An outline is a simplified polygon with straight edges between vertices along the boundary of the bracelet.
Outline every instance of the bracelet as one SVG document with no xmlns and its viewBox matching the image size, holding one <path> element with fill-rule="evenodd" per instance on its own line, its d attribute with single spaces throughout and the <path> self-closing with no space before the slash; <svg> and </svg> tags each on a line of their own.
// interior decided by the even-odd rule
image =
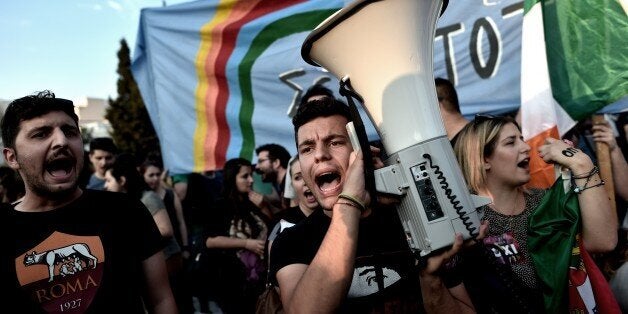
<svg viewBox="0 0 628 314">
<path fill-rule="evenodd" d="M 590 186 L 586 186 L 589 181 L 588 179 L 584 186 L 579 187 L 577 186 L 575 187 L 573 191 L 577 194 L 579 194 L 585 190 L 592 188 L 601 186 L 605 185 L 605 181 L 603 180 L 601 180 L 598 184 Z"/>
<path fill-rule="evenodd" d="M 340 193 L 338 196 L 339 199 L 344 199 L 349 201 L 356 205 L 357 208 L 360 209 L 361 212 L 364 212 L 366 210 L 366 206 L 359 200 L 355 197 L 344 193 Z"/>
<path fill-rule="evenodd" d="M 572 186 L 576 186 L 575 187 L 573 191 L 577 194 L 589 188 L 590 188 L 605 184 L 603 180 L 600 181 L 603 183 L 594 186 L 588 187 L 588 185 L 593 175 L 597 174 L 599 172 L 599 168 L 595 165 L 590 172 L 588 174 L 584 175 L 573 175 L 572 178 L 571 183 L 572 181 Z M 577 186 L 575 182 L 575 179 L 586 179 L 586 182 L 581 186 Z"/>
<path fill-rule="evenodd" d="M 572 175 L 572 178 L 575 179 L 583 179 L 587 178 L 588 179 L 595 174 L 599 173 L 599 168 L 596 166 L 594 166 L 591 171 L 587 174 L 576 175 Z"/>
</svg>

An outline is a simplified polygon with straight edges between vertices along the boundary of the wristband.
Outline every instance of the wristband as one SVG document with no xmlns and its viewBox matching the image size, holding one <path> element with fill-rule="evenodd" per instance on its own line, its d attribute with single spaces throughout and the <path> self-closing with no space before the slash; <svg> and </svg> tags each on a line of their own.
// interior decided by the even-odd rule
<svg viewBox="0 0 628 314">
<path fill-rule="evenodd" d="M 606 183 L 602 180 L 598 185 L 588 186 L 588 185 L 593 175 L 599 173 L 599 168 L 595 165 L 590 172 L 588 174 L 584 175 L 576 175 L 572 176 L 572 185 L 576 187 L 572 190 L 577 194 L 579 194 L 583 191 L 587 189 L 603 185 Z M 586 179 L 586 182 L 581 186 L 577 186 L 575 183 L 575 179 Z"/>
<path fill-rule="evenodd" d="M 344 193 L 340 193 L 338 196 L 339 199 L 343 199 L 347 200 L 356 205 L 355 207 L 357 208 L 362 212 L 364 212 L 366 210 L 366 206 L 359 200 L 357 198 L 350 195 Z"/>
<path fill-rule="evenodd" d="M 575 175 L 577 174 L 572 174 L 572 178 L 575 179 L 588 179 L 595 174 L 599 173 L 599 168 L 596 166 L 595 165 L 592 169 L 592 170 L 585 174 Z"/>
<path fill-rule="evenodd" d="M 601 179 L 600 183 L 590 186 L 585 185 L 580 187 L 576 186 L 573 191 L 577 194 L 579 194 L 584 191 L 588 189 L 605 185 L 605 181 Z M 588 181 L 587 182 L 588 184 Z"/>
</svg>

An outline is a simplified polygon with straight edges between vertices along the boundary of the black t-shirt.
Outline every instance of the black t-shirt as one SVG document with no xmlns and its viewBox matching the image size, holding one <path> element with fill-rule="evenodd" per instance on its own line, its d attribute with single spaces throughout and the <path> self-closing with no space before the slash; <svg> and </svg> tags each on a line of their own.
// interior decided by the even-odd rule
<svg viewBox="0 0 628 314">
<path fill-rule="evenodd" d="M 347 298 L 341 306 L 340 312 L 362 313 L 385 308 L 394 312 L 422 312 L 421 295 L 417 270 L 414 266 L 414 261 L 403 234 L 400 222 L 394 208 L 377 209 L 368 217 L 361 219 L 354 275 Z M 310 264 L 317 252 L 329 227 L 331 219 L 325 215 L 322 209 L 317 209 L 306 219 L 294 226 L 285 230 L 275 239 L 271 252 L 270 279 L 277 286 L 276 272 L 285 266 L 293 264 Z"/>
<path fill-rule="evenodd" d="M 297 206 L 291 207 L 278 213 L 274 217 L 273 222 L 271 225 L 270 232 L 268 236 L 268 241 L 274 241 L 277 235 L 287 228 L 291 227 L 305 219 L 306 217 L 302 210 Z"/>
<path fill-rule="evenodd" d="M 2 258 L 4 273 L 2 284 L 4 307 L 22 313 L 111 313 L 117 311 L 128 313 L 144 313 L 141 297 L 143 290 L 142 261 L 160 251 L 162 247 L 160 234 L 148 210 L 137 200 L 130 200 L 125 194 L 91 190 L 85 190 L 80 198 L 66 206 L 45 212 L 18 212 L 9 205 L 2 206 L 3 241 L 8 244 Z"/>
</svg>

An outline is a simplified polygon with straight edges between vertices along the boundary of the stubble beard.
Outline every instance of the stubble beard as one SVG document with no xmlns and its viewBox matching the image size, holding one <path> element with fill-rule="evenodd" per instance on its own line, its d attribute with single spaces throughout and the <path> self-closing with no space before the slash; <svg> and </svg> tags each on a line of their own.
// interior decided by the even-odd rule
<svg viewBox="0 0 628 314">
<path fill-rule="evenodd" d="M 274 183 L 277 177 L 277 173 L 275 172 L 263 172 L 262 177 L 262 181 L 268 183 Z"/>
<path fill-rule="evenodd" d="M 23 171 L 19 173 L 24 182 L 26 188 L 31 190 L 35 195 L 53 200 L 61 200 L 68 197 L 74 193 L 78 187 L 78 179 L 76 176 L 70 186 L 66 188 L 55 188 L 49 184 L 48 184 L 36 175 L 34 175 L 28 171 Z M 21 169 L 28 169 L 24 163 L 17 157 L 17 161 Z"/>
</svg>

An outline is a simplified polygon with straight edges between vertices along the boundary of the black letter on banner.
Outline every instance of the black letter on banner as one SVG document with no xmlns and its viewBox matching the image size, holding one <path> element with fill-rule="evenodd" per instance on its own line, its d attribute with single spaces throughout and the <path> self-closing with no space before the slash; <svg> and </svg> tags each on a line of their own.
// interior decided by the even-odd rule
<svg viewBox="0 0 628 314">
<path fill-rule="evenodd" d="M 455 84 L 457 81 L 457 74 L 455 70 L 455 60 L 451 60 L 454 55 L 453 44 L 451 43 L 452 39 L 450 35 L 452 33 L 457 32 L 462 29 L 462 25 L 463 24 L 459 23 L 436 29 L 435 35 L 435 39 L 442 35 L 443 40 L 445 59 L 446 66 L 447 76 L 451 82 Z"/>
<path fill-rule="evenodd" d="M 485 79 L 490 77 L 493 73 L 498 59 L 499 51 L 499 44 L 497 35 L 490 22 L 485 18 L 479 18 L 474 24 L 469 45 L 471 59 L 475 70 L 481 78 Z M 479 54 L 477 46 L 478 46 L 478 34 L 483 28 L 489 43 L 489 56 L 484 67 L 483 66 Z"/>
</svg>

